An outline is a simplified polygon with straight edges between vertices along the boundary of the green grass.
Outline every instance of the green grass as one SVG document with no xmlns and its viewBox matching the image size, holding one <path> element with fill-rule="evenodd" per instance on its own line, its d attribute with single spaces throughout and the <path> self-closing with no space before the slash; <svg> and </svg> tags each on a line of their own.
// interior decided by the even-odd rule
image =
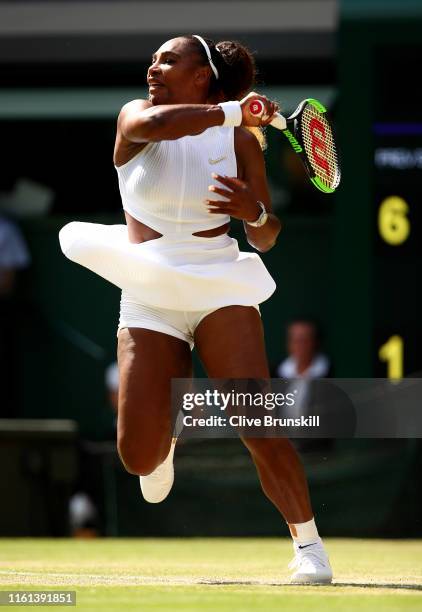
<svg viewBox="0 0 422 612">
<path fill-rule="evenodd" d="M 422 609 L 422 541 L 356 540 L 327 539 L 326 543 L 335 573 L 335 584 L 325 587 L 301 587 L 288 585 L 289 573 L 286 566 L 292 556 L 291 543 L 284 539 L 214 539 L 50 540 L 0 539 L 0 590 L 53 588 L 77 591 L 77 610 L 150 610 L 215 612 L 260 610 L 331 611 L 406 611 Z"/>
</svg>

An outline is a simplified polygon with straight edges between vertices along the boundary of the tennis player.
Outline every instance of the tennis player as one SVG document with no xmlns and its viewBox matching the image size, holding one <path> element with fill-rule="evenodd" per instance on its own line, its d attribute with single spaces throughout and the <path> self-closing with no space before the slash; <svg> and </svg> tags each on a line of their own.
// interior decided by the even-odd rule
<svg viewBox="0 0 422 612">
<path fill-rule="evenodd" d="M 267 125 L 278 108 L 277 104 L 252 91 L 256 69 L 251 52 L 235 41 L 215 43 L 196 34 L 167 40 L 154 54 L 147 75 L 149 98 L 126 103 L 118 117 L 114 159 L 127 224 L 110 226 L 77 222 L 68 223 L 59 234 L 64 254 L 122 288 L 118 341 L 118 357 L 120 377 L 118 417 L 118 452 L 128 472 L 139 475 L 144 499 L 155 504 L 166 498 L 174 480 L 173 457 L 176 442 L 172 438 L 170 407 L 171 378 L 192 376 L 191 350 L 194 344 L 210 378 L 270 378 L 258 305 L 270 297 L 276 286 L 258 254 L 239 252 L 237 242 L 228 235 L 230 217 L 242 220 L 249 244 L 262 253 L 274 246 L 281 227 L 278 218 L 272 213 L 259 129 L 256 135 L 249 130 Z M 263 490 L 289 524 L 295 554 L 292 581 L 296 583 L 331 583 L 332 571 L 313 517 L 304 470 L 292 445 L 287 439 L 243 439 L 256 466 Z M 260 118 L 248 112 L 251 98 L 263 100 L 265 111 Z"/>
</svg>

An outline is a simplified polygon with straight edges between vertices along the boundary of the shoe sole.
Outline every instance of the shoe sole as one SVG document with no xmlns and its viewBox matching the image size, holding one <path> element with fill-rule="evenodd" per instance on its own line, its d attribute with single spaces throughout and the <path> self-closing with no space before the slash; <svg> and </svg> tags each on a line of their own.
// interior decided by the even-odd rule
<svg viewBox="0 0 422 612">
<path fill-rule="evenodd" d="M 173 456 L 172 458 L 172 473 L 170 479 L 166 484 L 166 487 L 161 487 L 165 491 L 159 496 L 157 496 L 154 491 L 148 491 L 148 485 L 144 486 L 147 490 L 145 491 L 142 485 L 142 479 L 145 477 L 139 477 L 140 481 L 140 487 L 142 495 L 145 501 L 151 504 L 156 504 L 160 503 L 165 500 L 168 496 L 173 486 L 174 482 L 174 477 Z M 175 447 L 177 442 L 177 438 L 172 438 L 171 449 L 169 455 L 172 453 L 174 457 Z"/>
</svg>

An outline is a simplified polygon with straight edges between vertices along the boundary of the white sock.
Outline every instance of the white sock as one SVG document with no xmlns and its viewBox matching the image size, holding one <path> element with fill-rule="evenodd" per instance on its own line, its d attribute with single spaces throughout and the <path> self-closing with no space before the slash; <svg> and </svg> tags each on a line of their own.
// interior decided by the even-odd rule
<svg viewBox="0 0 422 612">
<path fill-rule="evenodd" d="M 314 518 L 304 523 L 288 524 L 292 538 L 296 544 L 303 545 L 309 544 L 318 541 L 319 537 L 318 531 L 315 522 Z"/>
</svg>

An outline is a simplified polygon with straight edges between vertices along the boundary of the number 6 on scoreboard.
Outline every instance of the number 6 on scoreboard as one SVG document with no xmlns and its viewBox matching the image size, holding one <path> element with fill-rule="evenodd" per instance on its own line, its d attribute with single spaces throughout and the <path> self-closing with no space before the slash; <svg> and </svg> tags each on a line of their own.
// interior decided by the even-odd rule
<svg viewBox="0 0 422 612">
<path fill-rule="evenodd" d="M 310 98 L 302 101 L 292 115 L 287 118 L 278 113 L 270 124 L 282 131 L 290 143 L 295 152 L 299 155 L 312 182 L 318 189 L 326 193 L 334 193 L 340 182 L 341 172 L 332 128 L 326 116 L 326 108 L 317 100 Z M 257 99 L 251 102 L 249 109 L 251 114 L 258 115 L 263 114 L 264 106 L 261 100 Z"/>
</svg>

